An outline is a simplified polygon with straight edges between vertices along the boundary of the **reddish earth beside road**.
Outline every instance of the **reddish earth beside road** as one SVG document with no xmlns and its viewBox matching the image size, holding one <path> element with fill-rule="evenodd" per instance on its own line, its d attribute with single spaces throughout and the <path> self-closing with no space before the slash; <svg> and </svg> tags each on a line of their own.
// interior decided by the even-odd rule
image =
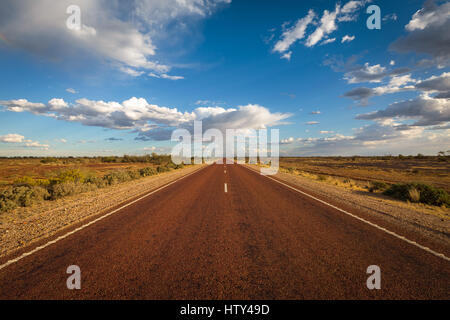
<svg viewBox="0 0 450 320">
<path fill-rule="evenodd" d="M 0 299 L 373 299 L 450 299 L 450 263 L 445 260 L 349 216 L 331 207 L 305 196 L 239 165 L 216 165 L 209 166 L 123 209 L 108 217 L 0 270 Z M 368 290 L 366 286 L 366 270 L 369 265 L 378 265 L 381 269 L 381 290 Z M 81 269 L 81 290 L 68 290 L 66 268 L 71 265 L 78 265 Z"/>
</svg>

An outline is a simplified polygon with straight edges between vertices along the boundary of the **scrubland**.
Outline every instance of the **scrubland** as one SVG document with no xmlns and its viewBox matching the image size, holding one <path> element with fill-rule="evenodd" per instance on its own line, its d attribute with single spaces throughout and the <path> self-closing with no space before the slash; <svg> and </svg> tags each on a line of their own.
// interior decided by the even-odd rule
<svg viewBox="0 0 450 320">
<path fill-rule="evenodd" d="M 373 193 L 381 193 L 387 196 L 412 203 L 419 203 L 446 208 L 450 208 L 450 156 L 425 156 L 419 155 L 417 156 L 350 157 L 289 157 L 280 159 L 280 171 L 298 175 L 348 189 L 359 191 L 367 191 Z"/>
</svg>

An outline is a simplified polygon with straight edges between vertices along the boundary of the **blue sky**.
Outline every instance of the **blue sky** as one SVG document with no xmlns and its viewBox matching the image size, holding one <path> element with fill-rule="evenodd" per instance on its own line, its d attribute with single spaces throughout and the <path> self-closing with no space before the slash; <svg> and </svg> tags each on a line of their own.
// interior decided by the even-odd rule
<svg viewBox="0 0 450 320">
<path fill-rule="evenodd" d="M 170 132 L 176 128 L 191 128 L 193 120 L 203 120 L 204 128 L 233 129 L 275 128 L 280 130 L 282 155 L 335 155 L 432 154 L 450 149 L 450 89 L 449 50 L 450 3 L 443 1 L 283 1 L 189 0 L 81 1 L 19 0 L 6 0 L 0 6 L 0 156 L 33 155 L 119 155 L 170 151 Z M 368 29 L 366 8 L 376 4 L 381 10 L 381 29 Z M 77 4 L 81 11 L 80 29 L 67 28 L 67 6 Z"/>
</svg>

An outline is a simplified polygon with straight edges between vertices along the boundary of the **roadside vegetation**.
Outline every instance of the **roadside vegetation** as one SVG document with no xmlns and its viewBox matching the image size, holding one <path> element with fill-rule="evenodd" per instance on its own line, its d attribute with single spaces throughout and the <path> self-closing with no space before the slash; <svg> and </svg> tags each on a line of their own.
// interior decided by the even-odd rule
<svg viewBox="0 0 450 320">
<path fill-rule="evenodd" d="M 415 156 L 393 156 L 367 157 L 356 156 L 348 157 L 296 157 L 280 158 L 280 171 L 308 178 L 352 190 L 381 194 L 404 201 L 442 207 L 450 209 L 450 156 L 441 151 L 437 156 L 426 156 L 419 154 Z"/>
<path fill-rule="evenodd" d="M 153 155 L 141 156 L 107 157 L 95 158 L 29 158 L 25 160 L 45 165 L 54 164 L 60 164 L 60 166 L 52 166 L 51 170 L 45 172 L 45 177 L 23 175 L 8 183 L 4 183 L 0 189 L 0 214 L 13 210 L 18 207 L 28 207 L 40 202 L 56 200 L 64 197 L 82 193 L 150 176 L 156 175 L 161 173 L 183 168 L 184 164 L 178 165 L 171 163 L 170 156 L 151 154 Z M 121 164 L 140 163 L 141 167 L 128 167 L 108 168 L 107 174 L 101 171 L 89 170 L 89 167 L 83 166 L 89 163 L 99 165 L 111 162 Z"/>
</svg>

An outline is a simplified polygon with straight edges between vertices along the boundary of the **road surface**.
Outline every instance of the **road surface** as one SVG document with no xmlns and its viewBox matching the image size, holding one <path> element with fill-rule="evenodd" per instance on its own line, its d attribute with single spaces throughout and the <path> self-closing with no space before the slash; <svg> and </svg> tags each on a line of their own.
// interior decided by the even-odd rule
<svg viewBox="0 0 450 320">
<path fill-rule="evenodd" d="M 5 267 L 0 269 L 0 299 L 374 299 L 407 299 L 450 298 L 450 262 L 352 217 L 239 165 L 216 164 L 208 166 L 160 191 L 142 199 L 95 223 Z M 67 269 L 72 264 L 81 268 L 81 290 L 69 290 L 66 285 Z M 369 290 L 366 285 L 367 269 L 372 264 L 381 268 L 381 290 Z"/>
</svg>

